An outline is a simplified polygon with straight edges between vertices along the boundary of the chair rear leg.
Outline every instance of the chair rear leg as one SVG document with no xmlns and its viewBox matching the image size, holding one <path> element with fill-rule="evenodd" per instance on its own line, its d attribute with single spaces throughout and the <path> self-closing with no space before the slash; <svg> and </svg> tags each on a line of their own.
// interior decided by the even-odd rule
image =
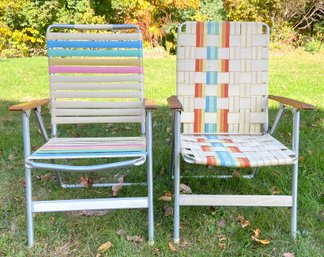
<svg viewBox="0 0 324 257">
<path fill-rule="evenodd" d="M 26 210 L 28 238 L 28 246 L 30 247 L 33 245 L 34 239 L 33 217 L 32 208 L 32 186 L 31 173 L 31 169 L 26 167 L 25 170 L 25 178 L 26 202 Z"/>
</svg>

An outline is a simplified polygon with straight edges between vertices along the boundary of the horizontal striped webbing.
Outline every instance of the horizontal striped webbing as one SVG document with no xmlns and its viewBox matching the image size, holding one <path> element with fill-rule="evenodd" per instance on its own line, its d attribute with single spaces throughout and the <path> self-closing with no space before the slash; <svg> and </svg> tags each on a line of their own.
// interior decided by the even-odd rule
<svg viewBox="0 0 324 257">
<path fill-rule="evenodd" d="M 75 159 L 88 158 L 131 157 L 146 156 L 146 146 L 145 137 L 119 137 L 114 138 L 55 138 L 51 139 L 31 155 L 27 158 L 30 160 L 43 159 Z"/>
<path fill-rule="evenodd" d="M 185 161 L 189 163 L 202 164 L 212 166 L 239 167 L 245 168 L 248 167 L 255 167 L 293 164 L 296 158 L 295 153 L 286 147 L 270 135 L 188 135 L 181 135 L 181 152 Z"/>
</svg>

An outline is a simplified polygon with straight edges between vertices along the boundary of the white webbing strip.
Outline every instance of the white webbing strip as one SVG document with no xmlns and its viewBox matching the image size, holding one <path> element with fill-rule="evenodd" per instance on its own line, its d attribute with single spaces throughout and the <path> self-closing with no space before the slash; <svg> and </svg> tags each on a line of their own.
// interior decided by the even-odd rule
<svg viewBox="0 0 324 257">
<path fill-rule="evenodd" d="M 141 98 L 141 93 L 140 91 L 128 92 L 65 92 L 53 91 L 55 92 L 51 92 L 51 97 L 54 98 Z"/>
<path fill-rule="evenodd" d="M 120 83 L 116 84 L 114 83 L 106 84 L 108 83 L 103 84 L 95 83 L 52 83 L 51 86 L 52 90 L 79 90 L 77 89 L 84 90 L 123 90 L 136 89 L 138 90 L 142 88 L 142 85 L 139 83 L 124 83 L 126 84 Z"/>
<path fill-rule="evenodd" d="M 141 75 L 137 74 L 133 74 L 135 75 L 123 75 L 103 76 L 64 76 L 50 75 L 50 83 L 67 82 L 73 83 L 84 82 L 92 82 L 90 83 L 97 82 L 119 82 L 124 81 L 122 82 L 133 81 L 142 81 Z"/>
<path fill-rule="evenodd" d="M 143 102 L 141 101 L 127 102 L 104 102 L 84 101 L 53 101 L 52 104 L 52 108 L 139 108 L 143 107 Z"/>
<path fill-rule="evenodd" d="M 96 123 L 139 123 L 144 122 L 144 117 L 142 116 L 118 116 L 120 117 L 112 116 L 108 117 L 106 116 L 86 117 L 57 117 L 53 116 L 52 119 L 52 123 L 55 124 L 67 124 Z"/>
<path fill-rule="evenodd" d="M 126 116 L 136 116 L 143 115 L 143 109 L 53 109 L 52 111 L 52 115 L 57 116 Z"/>
</svg>

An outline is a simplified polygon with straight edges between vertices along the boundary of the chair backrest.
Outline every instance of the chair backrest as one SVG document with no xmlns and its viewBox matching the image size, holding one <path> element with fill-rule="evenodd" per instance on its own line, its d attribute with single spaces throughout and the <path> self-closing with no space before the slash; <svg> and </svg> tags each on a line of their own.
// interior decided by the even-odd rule
<svg viewBox="0 0 324 257">
<path fill-rule="evenodd" d="M 179 27 L 177 42 L 177 95 L 182 103 L 184 108 L 181 118 L 184 133 L 259 133 L 267 129 L 268 116 L 267 111 L 269 36 L 269 27 L 263 23 L 247 22 L 186 22 Z"/>
<path fill-rule="evenodd" d="M 47 31 L 47 48 L 49 60 L 49 69 L 50 79 L 52 127 L 58 124 L 95 123 L 141 123 L 143 128 L 144 119 L 143 92 L 142 38 L 140 30 L 134 25 L 51 25 Z"/>
</svg>

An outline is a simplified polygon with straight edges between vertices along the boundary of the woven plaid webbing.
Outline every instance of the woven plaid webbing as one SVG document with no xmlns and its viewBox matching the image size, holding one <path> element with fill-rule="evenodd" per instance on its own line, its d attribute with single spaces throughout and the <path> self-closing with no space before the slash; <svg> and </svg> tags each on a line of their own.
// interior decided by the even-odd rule
<svg viewBox="0 0 324 257">
<path fill-rule="evenodd" d="M 177 93 L 184 107 L 181 117 L 185 133 L 209 133 L 226 132 L 249 133 L 260 133 L 263 124 L 267 122 L 267 114 L 266 110 L 267 104 L 268 60 L 268 36 L 264 31 L 263 23 L 241 22 L 186 22 L 185 31 L 178 34 L 177 71 Z"/>
</svg>

